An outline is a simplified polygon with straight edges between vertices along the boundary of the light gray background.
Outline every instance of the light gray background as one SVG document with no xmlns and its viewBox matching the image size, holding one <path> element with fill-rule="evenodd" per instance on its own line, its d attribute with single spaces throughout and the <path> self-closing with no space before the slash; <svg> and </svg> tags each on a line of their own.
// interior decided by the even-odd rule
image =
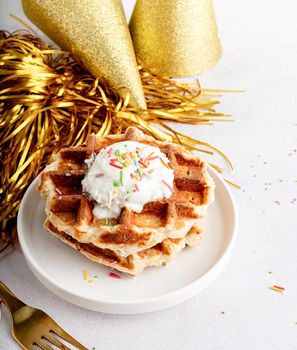
<svg viewBox="0 0 297 350">
<path fill-rule="evenodd" d="M 214 1 L 224 54 L 216 67 L 200 77 L 203 86 L 230 89 L 246 89 L 245 93 L 225 94 L 220 110 L 234 114 L 235 122 L 202 127 L 180 126 L 179 129 L 192 136 L 208 141 L 227 153 L 232 158 L 236 171 L 224 175 L 242 185 L 242 190 L 233 189 L 239 208 L 240 218 L 239 238 L 232 259 L 223 273 L 211 286 L 190 301 L 161 312 L 134 316 L 111 316 L 85 310 L 65 302 L 46 289 L 32 274 L 19 250 L 0 261 L 0 279 L 6 282 L 16 294 L 27 302 L 47 311 L 71 333 L 87 346 L 99 349 L 197 349 L 210 350 L 281 349 L 292 350 L 297 348 L 297 203 L 294 199 L 297 195 L 297 150 L 297 70 L 296 66 L 297 46 L 296 2 L 291 0 L 252 0 L 248 1 L 230 0 Z M 0 0 L 0 27 L 9 30 L 20 28 L 19 24 L 9 17 L 9 11 L 24 19 L 19 0 Z M 13 350 L 19 348 L 10 337 L 10 321 L 4 307 L 0 324 L 0 350 Z M 286 293 L 282 295 L 269 289 L 270 284 L 278 284 L 286 287 Z M 126 0 L 124 4 L 129 18 L 134 2 Z"/>
</svg>

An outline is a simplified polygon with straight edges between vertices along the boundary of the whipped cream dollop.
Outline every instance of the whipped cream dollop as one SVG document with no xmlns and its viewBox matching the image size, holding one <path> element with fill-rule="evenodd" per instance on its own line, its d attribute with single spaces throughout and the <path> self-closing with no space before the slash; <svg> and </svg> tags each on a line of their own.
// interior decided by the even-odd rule
<svg viewBox="0 0 297 350">
<path fill-rule="evenodd" d="M 86 161 L 89 168 L 82 182 L 83 191 L 95 201 L 93 213 L 96 218 L 115 218 L 120 215 L 122 208 L 126 207 L 137 213 L 141 212 L 146 203 L 159 200 L 170 197 L 173 192 L 173 186 L 174 174 L 172 169 L 168 166 L 169 160 L 158 148 L 148 145 L 132 141 L 123 141 L 111 145 L 101 149 L 99 153 Z"/>
</svg>

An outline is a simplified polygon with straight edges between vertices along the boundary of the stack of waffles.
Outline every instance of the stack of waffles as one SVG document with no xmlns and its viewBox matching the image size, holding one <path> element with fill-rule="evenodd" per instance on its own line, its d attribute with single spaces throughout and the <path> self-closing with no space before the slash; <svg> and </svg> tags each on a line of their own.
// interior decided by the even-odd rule
<svg viewBox="0 0 297 350">
<path fill-rule="evenodd" d="M 62 149 L 56 156 L 53 162 L 43 172 L 40 178 L 38 189 L 46 203 L 45 209 L 47 217 L 45 223 L 46 229 L 89 259 L 117 270 L 133 275 L 139 275 L 145 267 L 164 265 L 186 246 L 196 245 L 200 241 L 201 231 L 199 220 L 206 214 L 207 206 L 214 200 L 214 184 L 206 169 L 206 164 L 196 155 L 188 151 L 182 146 L 166 142 L 157 141 L 136 128 L 128 128 L 125 134 L 111 135 L 104 137 L 98 137 L 90 135 L 85 145 Z M 97 219 L 93 214 L 94 201 L 83 192 L 81 183 L 87 170 L 86 160 L 96 154 L 103 148 L 121 141 L 133 141 L 157 147 L 169 158 L 169 167 L 173 168 L 174 176 L 173 192 L 172 197 L 145 204 L 141 213 L 136 213 L 127 208 L 123 208 L 119 217 L 114 219 Z"/>
</svg>

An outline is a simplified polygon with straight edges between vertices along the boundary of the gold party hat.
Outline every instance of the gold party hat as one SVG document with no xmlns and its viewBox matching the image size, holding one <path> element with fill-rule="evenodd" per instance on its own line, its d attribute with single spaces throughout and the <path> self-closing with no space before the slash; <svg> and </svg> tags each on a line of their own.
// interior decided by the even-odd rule
<svg viewBox="0 0 297 350">
<path fill-rule="evenodd" d="M 125 17 L 122 5 L 120 0 L 89 0 L 85 1 L 77 0 L 23 0 L 23 9 L 28 18 L 63 49 L 70 52 L 87 69 L 96 77 L 104 78 L 108 84 L 118 92 L 121 96 L 126 97 L 128 92 L 130 95 L 130 104 L 138 108 L 146 109 L 146 104 L 137 64 L 129 31 Z"/>
<path fill-rule="evenodd" d="M 217 27 L 213 8 L 211 0 L 137 0 L 130 22 L 130 30 L 135 52 L 139 63 L 148 68 L 154 73 L 169 76 L 184 76 L 198 74 L 210 68 L 219 60 L 221 53 L 221 47 L 217 31 Z"/>
</svg>

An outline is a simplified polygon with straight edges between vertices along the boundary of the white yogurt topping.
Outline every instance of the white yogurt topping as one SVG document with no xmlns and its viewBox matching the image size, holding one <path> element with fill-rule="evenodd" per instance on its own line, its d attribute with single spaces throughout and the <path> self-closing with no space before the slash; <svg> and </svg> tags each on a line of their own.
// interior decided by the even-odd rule
<svg viewBox="0 0 297 350">
<path fill-rule="evenodd" d="M 93 211 L 95 218 L 115 218 L 119 216 L 122 208 L 126 207 L 137 213 L 141 212 L 146 203 L 159 200 L 170 197 L 173 192 L 173 184 L 174 174 L 172 169 L 167 166 L 169 162 L 168 158 L 158 148 L 132 141 L 123 141 L 104 148 L 94 157 L 86 161 L 89 168 L 82 182 L 83 190 L 86 193 L 96 202 Z"/>
</svg>

